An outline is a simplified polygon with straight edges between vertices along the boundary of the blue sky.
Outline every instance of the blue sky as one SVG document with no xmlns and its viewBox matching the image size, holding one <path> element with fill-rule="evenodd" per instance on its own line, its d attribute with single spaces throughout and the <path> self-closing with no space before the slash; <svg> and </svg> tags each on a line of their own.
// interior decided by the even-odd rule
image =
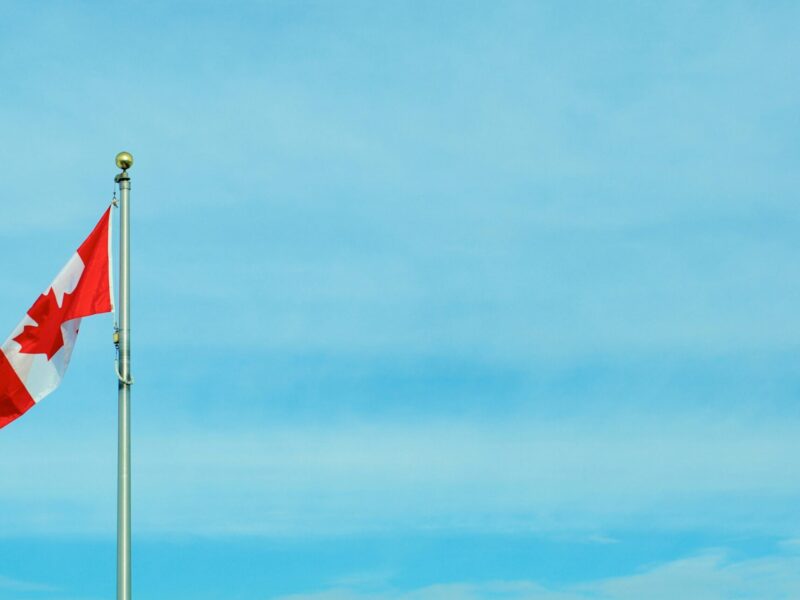
<svg viewBox="0 0 800 600">
<path fill-rule="evenodd" d="M 133 152 L 134 595 L 177 600 L 641 600 L 790 599 L 800 596 L 800 377 L 799 112 L 797 4 L 789 3 L 273 2 L 145 2 L 125 9 L 103 3 L 0 2 L 0 253 L 0 319 L 10 331 L 91 228 L 112 196 L 115 152 Z M 63 387 L 0 435 L 0 595 L 7 600 L 100 600 L 114 595 L 116 400 L 110 318 L 86 320 Z"/>
</svg>

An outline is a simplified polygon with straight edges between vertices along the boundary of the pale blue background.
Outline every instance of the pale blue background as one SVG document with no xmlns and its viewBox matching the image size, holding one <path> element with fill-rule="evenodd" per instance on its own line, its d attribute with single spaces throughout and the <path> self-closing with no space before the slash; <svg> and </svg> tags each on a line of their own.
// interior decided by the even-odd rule
<svg viewBox="0 0 800 600">
<path fill-rule="evenodd" d="M 133 151 L 134 403 L 134 592 L 138 598 L 302 600 L 628 600 L 787 599 L 800 597 L 800 90 L 797 3 L 275 2 L 115 3 L 1 2 L 0 10 L 0 329 L 10 330 L 93 226 L 111 196 L 116 151 Z M 87 319 L 63 388 L 0 433 L 0 596 L 5 600 L 97 600 L 114 595 L 116 401 L 110 317 Z"/>
</svg>

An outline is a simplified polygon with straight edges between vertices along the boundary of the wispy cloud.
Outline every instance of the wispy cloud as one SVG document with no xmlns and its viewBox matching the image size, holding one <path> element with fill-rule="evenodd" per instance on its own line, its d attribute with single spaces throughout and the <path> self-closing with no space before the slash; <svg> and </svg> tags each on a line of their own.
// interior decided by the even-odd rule
<svg viewBox="0 0 800 600">
<path fill-rule="evenodd" d="M 671 529 L 690 528 L 768 532 L 800 532 L 794 506 L 800 497 L 800 483 L 794 475 L 800 468 L 800 422 L 790 419 L 764 421 L 732 416 L 726 421 L 696 413 L 667 421 L 641 416 L 580 420 L 576 419 L 408 422 L 368 421 L 210 431 L 167 430 L 140 432 L 135 449 L 137 528 L 140 533 L 208 533 L 254 535 L 301 535 L 393 530 L 558 531 L 587 532 L 587 536 L 619 528 Z M 15 482 L 0 501 L 5 519 L 0 525 L 0 534 L 35 530 L 81 532 L 113 531 L 114 455 L 99 455 L 91 438 L 76 442 L 58 437 L 0 466 L 0 479 Z"/>
<path fill-rule="evenodd" d="M 51 585 L 21 580 L 0 575 L 0 590 L 6 590 L 12 592 L 55 592 L 59 589 Z"/>
<path fill-rule="evenodd" d="M 397 590 L 387 587 L 379 591 L 364 591 L 355 586 L 344 586 L 316 592 L 275 597 L 275 600 L 447 600 L 639 600 L 651 600 L 722 600 L 733 598 L 744 600 L 788 600 L 797 598 L 800 593 L 800 556 L 793 554 L 781 554 L 743 560 L 731 560 L 725 551 L 716 550 L 694 556 L 653 566 L 630 575 L 556 587 L 531 581 L 498 581 L 482 583 L 447 583 L 406 590 Z"/>
</svg>

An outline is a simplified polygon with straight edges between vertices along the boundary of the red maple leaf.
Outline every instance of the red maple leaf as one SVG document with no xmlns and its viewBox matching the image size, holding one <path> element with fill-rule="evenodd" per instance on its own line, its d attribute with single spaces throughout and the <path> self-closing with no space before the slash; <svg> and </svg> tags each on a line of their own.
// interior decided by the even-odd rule
<svg viewBox="0 0 800 600">
<path fill-rule="evenodd" d="M 21 345 L 20 353 L 31 354 L 46 354 L 48 362 L 64 344 L 61 326 L 69 318 L 66 313 L 69 306 L 68 298 L 69 294 L 65 294 L 61 306 L 59 306 L 54 292 L 51 287 L 47 294 L 40 295 L 27 314 L 35 321 L 37 325 L 26 325 L 23 330 L 14 340 Z"/>
</svg>

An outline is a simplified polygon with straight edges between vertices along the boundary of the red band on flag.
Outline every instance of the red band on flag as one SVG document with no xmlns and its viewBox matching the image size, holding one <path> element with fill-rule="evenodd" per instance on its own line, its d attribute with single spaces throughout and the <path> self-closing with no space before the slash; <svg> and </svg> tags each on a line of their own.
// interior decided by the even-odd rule
<svg viewBox="0 0 800 600">
<path fill-rule="evenodd" d="M 109 312 L 113 310 L 109 280 L 110 267 L 109 262 L 109 223 L 111 216 L 111 208 L 109 207 L 92 232 L 79 248 L 77 252 L 85 266 L 79 285 L 75 292 L 71 295 L 74 299 L 68 310 L 65 320 Z"/>
<path fill-rule="evenodd" d="M 35 404 L 26 388 L 2 351 L 0 351 L 0 429 L 23 414 Z"/>
</svg>

